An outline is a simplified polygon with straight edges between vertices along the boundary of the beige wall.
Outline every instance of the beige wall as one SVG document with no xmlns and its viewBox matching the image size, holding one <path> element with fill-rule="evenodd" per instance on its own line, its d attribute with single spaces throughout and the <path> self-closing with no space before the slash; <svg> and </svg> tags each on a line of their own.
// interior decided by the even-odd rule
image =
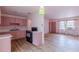
<svg viewBox="0 0 79 59">
<path fill-rule="evenodd" d="M 45 34 L 49 33 L 49 19 L 45 19 L 44 24 L 44 32 Z"/>
</svg>

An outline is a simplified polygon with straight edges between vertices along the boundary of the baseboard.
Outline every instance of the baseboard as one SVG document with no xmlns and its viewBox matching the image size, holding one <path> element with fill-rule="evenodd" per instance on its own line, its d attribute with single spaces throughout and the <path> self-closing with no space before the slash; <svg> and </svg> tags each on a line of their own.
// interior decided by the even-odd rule
<svg viewBox="0 0 79 59">
<path fill-rule="evenodd" d="M 56 32 L 57 33 L 47 33 L 43 35 L 54 34 L 60 34 L 67 35 L 79 37 L 79 35 L 68 34 L 64 33 L 60 33 Z"/>
</svg>

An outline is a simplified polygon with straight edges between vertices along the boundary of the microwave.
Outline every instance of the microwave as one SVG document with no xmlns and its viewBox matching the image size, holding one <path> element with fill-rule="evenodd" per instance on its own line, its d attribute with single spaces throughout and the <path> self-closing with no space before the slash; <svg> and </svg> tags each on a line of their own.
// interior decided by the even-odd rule
<svg viewBox="0 0 79 59">
<path fill-rule="evenodd" d="M 37 27 L 32 27 L 32 31 L 38 31 Z"/>
</svg>

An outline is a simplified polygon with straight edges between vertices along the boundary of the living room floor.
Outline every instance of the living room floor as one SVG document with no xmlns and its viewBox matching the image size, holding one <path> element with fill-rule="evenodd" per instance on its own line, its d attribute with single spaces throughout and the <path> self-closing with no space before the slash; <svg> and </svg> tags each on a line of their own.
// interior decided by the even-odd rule
<svg viewBox="0 0 79 59">
<path fill-rule="evenodd" d="M 12 52 L 78 52 L 79 50 L 79 37 L 78 36 L 74 36 L 59 34 L 48 34 L 46 35 L 45 36 L 45 44 L 41 46 L 37 46 L 39 47 L 33 45 L 25 40 L 25 39 L 12 40 Z"/>
</svg>

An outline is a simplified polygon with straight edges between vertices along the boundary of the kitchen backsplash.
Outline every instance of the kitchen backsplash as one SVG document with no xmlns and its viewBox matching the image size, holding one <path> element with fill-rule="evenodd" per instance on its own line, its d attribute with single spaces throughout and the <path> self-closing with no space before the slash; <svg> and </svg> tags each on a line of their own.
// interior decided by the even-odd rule
<svg viewBox="0 0 79 59">
<path fill-rule="evenodd" d="M 23 30 L 27 30 L 29 28 L 26 26 L 0 26 L 0 32 L 6 32 L 11 30 L 12 29 L 16 29 Z"/>
</svg>

